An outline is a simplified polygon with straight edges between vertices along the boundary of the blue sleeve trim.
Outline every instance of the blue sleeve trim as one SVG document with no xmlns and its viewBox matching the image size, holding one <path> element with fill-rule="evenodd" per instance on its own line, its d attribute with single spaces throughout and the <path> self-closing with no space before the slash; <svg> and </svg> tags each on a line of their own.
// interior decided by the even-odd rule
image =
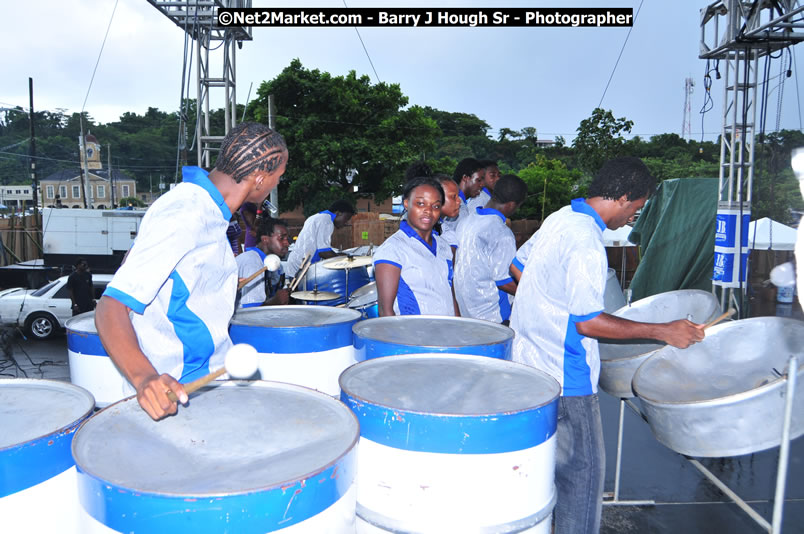
<svg viewBox="0 0 804 534">
<path fill-rule="evenodd" d="M 389 260 L 376 260 L 374 263 L 375 266 L 379 264 L 389 264 L 394 266 L 400 269 L 402 269 L 402 265 L 396 262 Z"/>
<path fill-rule="evenodd" d="M 524 269 L 524 266 L 521 261 L 517 258 L 514 258 L 514 259 L 511 264 L 513 266 L 519 270 L 521 273 Z"/>
<path fill-rule="evenodd" d="M 584 322 L 592 319 L 601 314 L 605 310 L 600 310 L 592 313 L 580 316 L 570 314 L 569 318 L 573 323 Z"/>
<path fill-rule="evenodd" d="M 107 286 L 102 296 L 107 296 L 116 300 L 123 304 L 138 314 L 143 314 L 147 304 L 142 303 L 133 297 L 113 287 Z"/>
<path fill-rule="evenodd" d="M 251 303 L 245 304 L 240 307 L 244 308 L 257 307 L 261 305 L 263 303 L 256 302 L 255 303 Z"/>
<path fill-rule="evenodd" d="M 499 281 L 496 281 L 495 284 L 498 287 L 502 286 L 514 281 L 512 277 L 508 277 L 504 279 Z"/>
</svg>

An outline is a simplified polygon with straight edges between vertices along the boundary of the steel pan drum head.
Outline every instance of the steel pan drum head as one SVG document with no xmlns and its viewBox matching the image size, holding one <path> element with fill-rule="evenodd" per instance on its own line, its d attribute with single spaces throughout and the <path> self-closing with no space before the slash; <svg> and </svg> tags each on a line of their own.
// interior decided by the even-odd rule
<svg viewBox="0 0 804 534">
<path fill-rule="evenodd" d="M 360 319 L 361 315 L 357 311 L 343 308 L 308 306 L 287 305 L 289 306 L 276 306 L 262 307 L 258 309 L 240 309 L 234 315 L 231 321 L 231 325 L 278 328 L 285 327 L 296 328 L 300 327 L 329 325 L 350 322 Z"/>
<path fill-rule="evenodd" d="M 794 354 L 800 354 L 804 344 L 804 322 L 791 319 L 768 317 L 729 322 L 708 329 L 706 339 L 684 350 L 673 347 L 668 347 L 647 360 L 639 369 L 634 378 L 634 389 L 640 397 L 658 402 L 677 403 L 692 403 L 725 398 L 783 381 L 774 370 L 785 374 L 788 358 Z M 804 369 L 803 357 L 799 362 L 799 369 Z"/>
<path fill-rule="evenodd" d="M 241 494 L 283 485 L 287 482 L 306 478 L 322 471 L 353 448 L 359 433 L 357 421 L 349 409 L 331 397 L 302 387 L 272 382 L 253 383 L 241 382 L 211 387 L 192 397 L 189 404 L 174 416 L 155 422 L 141 409 L 134 398 L 125 399 L 104 409 L 86 422 L 76 434 L 73 443 L 73 455 L 79 468 L 89 475 L 131 490 L 181 496 L 204 496 Z"/>
<path fill-rule="evenodd" d="M 607 279 L 604 294 L 604 310 L 608 313 L 612 313 L 617 310 L 626 305 L 626 300 L 619 282 L 616 277 L 616 271 L 610 267 L 607 272 Z"/>
<path fill-rule="evenodd" d="M 352 292 L 349 300 L 348 307 L 353 308 L 361 308 L 368 305 L 376 303 L 378 299 L 376 284 L 376 282 L 372 282 Z"/>
<path fill-rule="evenodd" d="M 368 360 L 351 367 L 342 374 L 340 380 L 341 389 L 352 397 L 391 408 L 422 413 L 452 415 L 476 415 L 510 413 L 546 405 L 558 397 L 560 390 L 558 383 L 547 374 L 522 364 L 479 356 L 444 354 L 408 354 Z"/>
<path fill-rule="evenodd" d="M 2 421 L 2 432 L 0 432 L 0 449 L 30 441 L 50 434 L 69 426 L 89 414 L 94 408 L 95 402 L 93 396 L 86 390 L 68 383 L 48 380 L 20 379 L 0 379 L 0 421 Z"/>
<path fill-rule="evenodd" d="M 94 310 L 80 314 L 69 319 L 65 323 L 65 328 L 69 331 L 93 334 L 97 334 L 97 329 L 95 325 L 95 313 Z"/>
<path fill-rule="evenodd" d="M 804 322 L 776 317 L 763 317 L 726 323 L 710 328 L 702 342 L 684 350 L 666 347 L 648 358 L 633 376 L 633 388 L 640 400 L 642 412 L 658 440 L 677 452 L 691 456 L 718 457 L 747 454 L 778 446 L 781 440 L 787 381 L 778 375 L 786 373 L 789 355 L 800 354 L 804 343 Z M 796 372 L 798 381 L 793 398 L 792 440 L 804 433 L 804 362 L 799 360 Z"/>
<path fill-rule="evenodd" d="M 719 301 L 711 293 L 699 290 L 677 290 L 654 295 L 637 301 L 616 311 L 613 315 L 635 321 L 650 323 L 662 323 L 690 317 L 692 321 L 698 323 L 705 323 L 718 315 L 720 311 Z M 599 344 L 599 349 L 601 361 L 632 358 L 654 351 L 666 345 L 652 340 L 608 340 Z"/>
<path fill-rule="evenodd" d="M 512 339 L 515 333 L 508 327 L 482 320 L 451 317 L 418 315 L 420 316 L 398 316 L 370 319 L 356 324 L 353 328 L 354 335 L 387 343 L 425 347 L 456 347 L 500 344 Z"/>
</svg>

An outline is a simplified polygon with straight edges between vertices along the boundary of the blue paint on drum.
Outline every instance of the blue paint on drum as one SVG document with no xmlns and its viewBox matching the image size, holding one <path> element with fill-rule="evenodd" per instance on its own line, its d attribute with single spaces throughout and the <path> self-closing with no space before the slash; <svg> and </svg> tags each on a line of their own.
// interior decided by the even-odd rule
<svg viewBox="0 0 804 534">
<path fill-rule="evenodd" d="M 346 272 L 348 275 L 348 290 L 350 294 L 354 291 L 364 286 L 372 281 L 366 267 L 360 267 L 347 270 L 341 269 L 329 269 L 319 265 L 313 265 L 308 270 L 303 285 L 297 290 L 313 291 L 314 289 L 336 293 L 340 297 L 329 301 L 307 301 L 308 305 L 331 306 L 336 306 L 347 302 L 346 294 L 347 288 Z"/>
<path fill-rule="evenodd" d="M 366 338 L 356 334 L 354 338 L 355 355 L 357 362 L 382 357 L 403 354 L 438 353 L 460 354 L 484 356 L 504 360 L 511 360 L 512 339 L 503 343 L 490 345 L 445 346 L 411 345 L 384 342 L 374 339 Z"/>
<path fill-rule="evenodd" d="M 98 356 L 108 356 L 97 333 L 77 331 L 67 328 L 67 340 L 68 350 L 78 354 L 84 354 Z"/>
<path fill-rule="evenodd" d="M 355 319 L 338 323 L 313 326 L 273 327 L 269 324 L 260 326 L 231 323 L 229 331 L 232 342 L 236 344 L 243 343 L 251 345 L 261 353 L 270 353 L 287 354 L 321 352 L 353 344 L 352 326 L 360 319 Z"/>
<path fill-rule="evenodd" d="M 304 521 L 322 512 L 339 500 L 351 488 L 356 472 L 356 449 L 354 449 L 327 468 L 303 480 L 290 481 L 284 486 L 262 489 L 233 495 L 207 496 L 168 495 L 129 489 L 98 478 L 77 467 L 79 499 L 84 509 L 102 524 L 121 532 L 193 532 L 203 534 L 224 532 L 259 533 L 276 531 Z"/>
<path fill-rule="evenodd" d="M 0 450 L 0 498 L 34 486 L 47 480 L 65 471 L 74 465 L 71 449 L 72 438 L 76 430 L 84 420 L 88 418 L 91 412 L 91 408 L 84 416 L 67 426 L 39 438 L 35 439 Z"/>
<path fill-rule="evenodd" d="M 356 415 L 360 425 L 361 437 L 394 448 L 417 452 L 456 454 L 482 454 L 503 453 L 527 449 L 544 443 L 555 434 L 557 423 L 558 399 L 540 407 L 513 413 L 474 415 L 452 415 L 420 413 L 386 407 L 355 398 L 343 391 L 340 398 Z"/>
</svg>

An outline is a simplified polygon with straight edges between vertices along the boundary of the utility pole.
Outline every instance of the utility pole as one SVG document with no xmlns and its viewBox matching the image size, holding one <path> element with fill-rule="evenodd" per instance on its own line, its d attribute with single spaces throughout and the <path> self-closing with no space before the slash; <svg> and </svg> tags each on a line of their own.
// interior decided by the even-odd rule
<svg viewBox="0 0 804 534">
<path fill-rule="evenodd" d="M 110 187 L 112 183 L 112 169 L 111 150 L 110 145 L 107 145 L 107 150 L 108 168 L 108 172 Z"/>
<path fill-rule="evenodd" d="M 33 81 L 29 76 L 29 104 L 30 142 L 29 152 L 30 154 L 30 165 L 32 184 L 32 193 L 34 220 L 34 225 L 38 225 L 38 183 L 36 171 L 36 165 L 35 161 L 36 153 L 34 119 L 33 83 Z"/>
</svg>

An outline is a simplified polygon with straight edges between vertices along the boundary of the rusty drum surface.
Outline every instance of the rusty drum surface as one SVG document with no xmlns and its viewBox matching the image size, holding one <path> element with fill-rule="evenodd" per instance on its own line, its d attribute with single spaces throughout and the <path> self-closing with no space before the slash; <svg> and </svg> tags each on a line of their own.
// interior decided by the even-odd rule
<svg viewBox="0 0 804 534">
<path fill-rule="evenodd" d="M 660 323 L 691 317 L 692 322 L 703 323 L 716 317 L 720 311 L 719 302 L 711 293 L 699 290 L 677 290 L 654 295 L 637 301 L 614 312 L 613 315 L 631 320 L 650 323 Z M 599 343 L 601 363 L 599 386 L 606 392 L 618 398 L 630 398 L 634 396 L 631 385 L 634 374 L 639 367 L 651 354 L 664 347 L 664 343 L 653 340 L 612 340 Z"/>
<path fill-rule="evenodd" d="M 637 371 L 633 380 L 633 388 L 640 400 L 641 408 L 656 438 L 671 449 L 688 456 L 721 457 L 747 454 L 779 446 L 781 439 L 785 398 L 787 365 L 790 354 L 799 354 L 804 346 L 804 322 L 792 319 L 773 317 L 761 317 L 726 323 L 710 328 L 705 339 L 685 350 L 667 347 L 650 357 Z M 804 366 L 799 359 L 798 378 L 794 399 L 791 440 L 804 434 Z"/>
</svg>

